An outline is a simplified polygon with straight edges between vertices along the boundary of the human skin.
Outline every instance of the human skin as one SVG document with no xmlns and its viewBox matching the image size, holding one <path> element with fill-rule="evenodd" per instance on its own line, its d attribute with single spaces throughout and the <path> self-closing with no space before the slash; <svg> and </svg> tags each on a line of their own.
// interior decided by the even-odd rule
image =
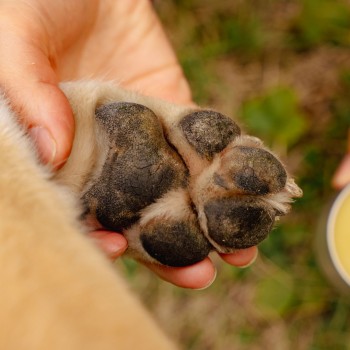
<svg viewBox="0 0 350 350">
<path fill-rule="evenodd" d="M 58 168 L 65 162 L 71 150 L 74 133 L 74 124 L 72 112 L 68 102 L 57 83 L 64 80 L 92 79 L 116 80 L 121 86 L 149 95 L 181 104 L 193 104 L 190 89 L 172 48 L 153 9 L 151 1 L 145 0 L 105 0 L 77 1 L 65 0 L 60 1 L 48 0 L 0 0 L 0 85 L 36 143 L 42 161 Z M 211 259 L 207 258 L 201 262 L 186 268 L 170 268 L 153 265 L 147 265 L 163 279 L 181 287 L 197 289 L 204 288 L 212 283 L 217 273 Z M 107 256 L 114 260 L 127 249 L 127 242 L 123 236 L 115 232 L 99 231 L 90 234 Z M 224 261 L 234 266 L 246 266 L 256 258 L 258 248 L 252 247 L 235 253 L 221 256 Z"/>
<path fill-rule="evenodd" d="M 334 175 L 332 180 L 332 184 L 334 188 L 339 190 L 344 187 L 348 184 L 350 183 L 350 128 L 348 132 L 347 147 L 347 151 L 340 164 Z"/>
</svg>

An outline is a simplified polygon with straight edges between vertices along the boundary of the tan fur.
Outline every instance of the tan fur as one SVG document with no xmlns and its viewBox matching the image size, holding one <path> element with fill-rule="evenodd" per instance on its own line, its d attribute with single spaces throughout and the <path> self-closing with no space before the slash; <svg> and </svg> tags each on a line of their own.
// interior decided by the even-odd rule
<svg viewBox="0 0 350 350">
<path fill-rule="evenodd" d="M 221 198 L 223 189 L 213 183 L 213 174 L 224 167 L 226 150 L 215 156 L 211 163 L 189 148 L 184 135 L 179 131 L 178 124 L 182 117 L 194 110 L 164 102 L 125 91 L 110 83 L 81 82 L 63 84 L 62 88 L 70 102 L 76 119 L 76 133 L 71 155 L 66 164 L 54 175 L 38 164 L 33 147 L 17 124 L 4 99 L 0 99 L 0 279 L 0 350 L 24 350 L 135 349 L 170 349 L 175 348 L 166 338 L 139 303 L 130 294 L 123 280 L 116 274 L 111 265 L 84 235 L 84 228 L 78 223 L 79 205 L 72 198 L 79 198 L 100 175 L 107 156 L 108 143 L 95 119 L 95 111 L 100 105 L 115 101 L 134 102 L 147 106 L 158 116 L 169 141 L 173 143 L 185 162 L 191 175 L 189 192 L 197 208 L 200 223 L 204 232 L 208 236 L 203 208 L 204 198 Z M 124 233 L 130 243 L 130 251 L 137 251 L 138 237 L 141 226 L 160 216 L 167 219 L 192 218 L 194 214 L 188 209 L 189 193 L 182 189 L 174 189 L 144 210 L 140 221 Z M 261 199 L 282 213 L 288 211 L 291 197 L 302 194 L 288 174 L 287 185 L 282 192 L 270 194 Z M 227 146 L 227 152 L 237 144 L 251 147 L 264 148 L 260 140 L 247 136 L 241 136 Z"/>
<path fill-rule="evenodd" d="M 77 213 L 72 200 L 65 194 L 65 190 L 50 180 L 50 173 L 38 164 L 32 146 L 15 122 L 3 99 L 0 102 L 0 257 L 0 349 L 13 350 L 29 350 L 148 349 L 174 349 L 172 344 L 165 337 L 146 312 L 130 293 L 124 282 L 116 273 L 111 265 L 84 235 L 76 220 Z M 74 180 L 78 187 L 81 178 Z"/>
<path fill-rule="evenodd" d="M 189 208 L 190 199 L 187 191 L 180 188 L 169 192 L 143 210 L 142 210 L 140 222 L 127 229 L 124 233 L 129 243 L 127 254 L 128 254 L 137 259 L 144 260 L 145 258 L 145 253 L 140 241 L 138 238 L 139 237 L 141 228 L 153 220 L 160 218 L 164 221 L 169 220 L 180 221 L 182 220 L 186 222 L 190 220 L 195 220 L 194 213 Z M 159 263 L 157 261 L 147 254 L 147 261 L 155 263 Z M 142 250 L 144 253 L 140 254 Z"/>
<path fill-rule="evenodd" d="M 56 174 L 54 179 L 60 183 L 70 188 L 78 194 L 83 193 L 89 188 L 89 180 L 97 178 L 100 174 L 105 158 L 99 154 L 107 154 L 108 145 L 99 134 L 99 126 L 95 119 L 95 109 L 101 105 L 118 101 L 139 103 L 148 107 L 156 114 L 162 125 L 167 138 L 176 148 L 184 161 L 191 175 L 188 189 L 191 197 L 197 208 L 200 225 L 206 237 L 217 250 L 228 253 L 233 251 L 224 249 L 214 242 L 210 237 L 207 231 L 206 215 L 204 213 L 204 202 L 210 198 L 217 198 L 227 195 L 227 190 L 219 187 L 213 182 L 214 173 L 220 173 L 219 168 L 225 169 L 225 153 L 237 146 L 245 146 L 255 148 L 266 149 L 260 139 L 246 135 L 239 136 L 227 146 L 225 152 L 218 153 L 211 162 L 197 153 L 194 148 L 190 147 L 178 124 L 183 117 L 197 109 L 171 104 L 165 101 L 157 100 L 122 89 L 112 83 L 105 82 L 101 83 L 94 81 L 83 81 L 63 84 L 62 88 L 71 103 L 75 117 L 77 130 L 72 153 L 64 167 Z M 293 197 L 300 197 L 302 193 L 299 187 L 295 184 L 293 179 L 288 175 L 286 188 L 281 192 L 269 194 L 260 199 L 283 214 L 288 213 Z M 129 242 L 129 252 L 133 257 L 154 263 L 154 259 L 144 252 L 143 256 L 136 252 L 140 247 L 139 236 L 140 226 L 137 224 L 124 232 Z M 171 216 L 170 212 L 174 212 L 173 192 L 165 198 L 150 206 L 142 213 L 148 217 L 156 216 L 160 209 L 163 216 Z M 186 196 L 183 192 L 176 200 L 180 199 L 177 205 L 186 202 Z M 236 188 L 231 188 L 233 194 L 239 192 Z M 92 226 L 98 227 L 98 223 L 91 221 Z M 164 205 L 165 201 L 169 205 Z"/>
<path fill-rule="evenodd" d="M 61 182 L 70 187 L 81 189 L 84 183 L 84 176 L 94 165 L 96 161 L 94 150 L 96 147 L 94 134 L 95 123 L 94 114 L 96 107 L 114 101 L 135 102 L 146 106 L 152 110 L 158 117 L 168 135 L 171 142 L 175 140 L 178 152 L 186 159 L 191 166 L 191 173 L 194 173 L 194 163 L 198 158 L 199 167 L 202 169 L 204 165 L 195 152 L 191 152 L 191 157 L 188 157 L 189 151 L 188 144 L 176 126 L 179 120 L 186 114 L 193 110 L 187 107 L 174 105 L 165 101 L 157 100 L 144 96 L 119 88 L 113 83 L 100 83 L 93 81 L 82 81 L 80 82 L 68 83 L 62 84 L 62 88 L 69 99 L 75 115 L 77 132 L 75 136 L 75 143 L 72 154 L 64 168 L 56 175 L 56 179 Z M 75 174 L 77 175 L 73 178 L 67 174 Z M 104 145 L 97 145 L 103 149 Z M 85 152 L 82 156 L 82 148 Z"/>
</svg>

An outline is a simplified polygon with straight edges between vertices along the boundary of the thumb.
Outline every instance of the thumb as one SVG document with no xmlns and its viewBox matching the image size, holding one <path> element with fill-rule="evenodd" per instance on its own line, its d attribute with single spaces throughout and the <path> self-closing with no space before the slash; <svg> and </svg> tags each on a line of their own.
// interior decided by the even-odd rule
<svg viewBox="0 0 350 350">
<path fill-rule="evenodd" d="M 14 110 L 18 111 L 21 121 L 27 129 L 37 148 L 39 156 L 43 162 L 53 165 L 56 168 L 63 164 L 68 157 L 71 149 L 74 130 L 73 118 L 71 109 L 69 103 L 57 84 L 47 83 L 41 81 L 37 81 L 26 84 L 23 84 L 19 87 L 17 83 L 9 86 L 7 93 L 11 104 Z"/>
<path fill-rule="evenodd" d="M 11 105 L 20 117 L 20 122 L 27 128 L 37 147 L 40 157 L 44 163 L 49 163 L 58 168 L 68 157 L 71 149 L 74 131 L 74 125 L 72 112 L 68 100 L 58 86 L 58 80 L 47 54 L 38 46 L 9 30 L 1 33 L 0 44 L 0 84 L 9 100 Z"/>
</svg>

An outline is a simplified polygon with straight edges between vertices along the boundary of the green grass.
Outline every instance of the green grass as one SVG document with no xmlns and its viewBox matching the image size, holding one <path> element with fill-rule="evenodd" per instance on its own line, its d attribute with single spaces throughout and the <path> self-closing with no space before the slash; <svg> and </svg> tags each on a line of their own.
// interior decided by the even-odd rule
<svg viewBox="0 0 350 350">
<path fill-rule="evenodd" d="M 217 280 L 209 289 L 201 291 L 182 290 L 159 280 L 145 269 L 130 261 L 123 265 L 133 286 L 166 330 L 187 349 L 250 350 L 266 349 L 321 350 L 350 350 L 350 299 L 337 293 L 324 278 L 315 258 L 314 244 L 317 227 L 323 209 L 334 194 L 330 184 L 331 178 L 346 148 L 346 138 L 350 119 L 350 4 L 344 0 L 249 0 L 241 1 L 170 0 L 156 2 L 157 9 L 177 52 L 191 85 L 196 101 L 232 115 L 245 130 L 260 137 L 282 157 L 304 191 L 304 197 L 295 203 L 292 213 L 283 219 L 271 235 L 260 247 L 260 257 L 253 267 L 242 270 L 225 265 L 214 257 L 218 272 Z"/>
</svg>

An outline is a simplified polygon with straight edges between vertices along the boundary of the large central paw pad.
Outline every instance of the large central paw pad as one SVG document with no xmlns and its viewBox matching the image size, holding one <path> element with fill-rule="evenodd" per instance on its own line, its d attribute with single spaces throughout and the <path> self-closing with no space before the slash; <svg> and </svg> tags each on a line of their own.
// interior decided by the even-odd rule
<svg viewBox="0 0 350 350">
<path fill-rule="evenodd" d="M 83 198 L 87 215 L 96 219 L 102 227 L 124 233 L 129 242 L 129 252 L 136 258 L 172 266 L 184 266 L 193 264 L 205 258 L 211 250 L 227 252 L 256 245 L 264 239 L 272 229 L 277 217 L 288 212 L 291 198 L 301 196 L 301 191 L 289 177 L 283 165 L 258 139 L 242 135 L 239 127 L 229 118 L 219 113 L 207 110 L 198 110 L 175 117 L 169 122 L 142 104 L 121 102 L 105 104 L 96 109 L 96 119 L 99 132 L 109 142 L 103 156 L 104 161 L 99 175 L 84 193 Z"/>
<path fill-rule="evenodd" d="M 94 211 L 94 215 L 103 227 L 118 231 L 128 228 L 140 218 L 140 211 L 152 203 L 172 188 L 186 186 L 187 170 L 181 159 L 175 151 L 169 147 L 163 135 L 163 131 L 158 119 L 152 111 L 141 105 L 133 103 L 112 103 L 96 109 L 96 118 L 109 142 L 105 163 L 99 178 L 85 195 L 84 200 L 90 211 Z"/>
</svg>

